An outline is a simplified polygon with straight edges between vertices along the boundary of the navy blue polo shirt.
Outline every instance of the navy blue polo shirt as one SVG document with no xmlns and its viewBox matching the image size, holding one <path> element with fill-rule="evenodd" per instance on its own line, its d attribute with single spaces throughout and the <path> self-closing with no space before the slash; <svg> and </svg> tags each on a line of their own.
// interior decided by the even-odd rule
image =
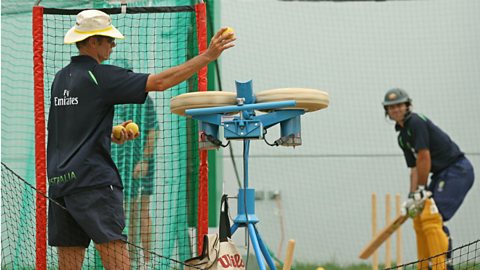
<svg viewBox="0 0 480 270">
<path fill-rule="evenodd" d="M 118 171 L 111 157 L 111 136 L 115 104 L 144 103 L 147 95 L 145 91 L 147 79 L 149 74 L 135 73 L 127 69 L 109 65 L 98 64 L 96 60 L 88 56 L 76 56 L 71 58 L 71 62 L 56 74 L 51 89 L 50 106 L 48 124 L 47 164 L 49 195 L 54 198 L 60 197 L 90 188 L 112 185 L 123 188 Z"/>
<path fill-rule="evenodd" d="M 397 124 L 395 127 L 396 131 L 399 131 L 398 142 L 400 147 L 403 151 L 406 161 L 408 167 L 416 167 L 416 158 L 419 150 L 426 149 L 430 150 L 431 162 L 431 172 L 435 174 L 446 168 L 465 154 L 459 149 L 456 143 L 452 141 L 448 135 L 438 127 L 430 120 L 424 116 L 415 113 L 410 113 L 406 118 L 403 128 Z"/>
</svg>

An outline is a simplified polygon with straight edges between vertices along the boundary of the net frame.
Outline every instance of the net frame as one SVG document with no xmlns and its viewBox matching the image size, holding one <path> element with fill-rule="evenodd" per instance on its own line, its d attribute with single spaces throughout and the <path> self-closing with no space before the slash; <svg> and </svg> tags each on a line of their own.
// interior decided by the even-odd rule
<svg viewBox="0 0 480 270">
<path fill-rule="evenodd" d="M 201 254 L 203 243 L 203 235 L 208 233 L 208 150 L 199 150 L 200 163 L 199 168 L 199 181 L 198 204 L 198 241 L 197 250 L 198 254 Z M 199 50 L 200 55 L 207 49 L 207 26 L 206 5 L 204 4 L 194 6 L 197 17 L 197 33 L 199 33 L 197 37 Z M 199 91 L 207 91 L 207 67 L 205 66 L 199 71 L 198 78 L 198 87 Z"/>
<path fill-rule="evenodd" d="M 45 71 L 44 60 L 44 14 L 52 14 L 75 15 L 84 9 L 64 9 L 48 8 L 41 6 L 34 6 L 32 14 L 33 58 L 34 78 L 34 105 L 35 171 L 36 187 L 37 191 L 35 201 L 36 207 L 35 218 L 36 226 L 35 241 L 36 249 L 35 264 L 38 269 L 47 269 L 47 199 L 43 196 L 38 195 L 42 193 L 47 195 L 46 140 L 45 87 L 44 82 Z M 196 22 L 197 43 L 199 54 L 203 53 L 207 48 L 206 10 L 205 3 L 201 3 L 193 6 L 187 6 L 165 7 L 130 7 L 126 10 L 123 6 L 120 8 L 103 8 L 97 9 L 109 14 L 130 14 L 154 12 L 172 12 L 191 11 L 195 12 Z M 201 251 L 203 235 L 208 232 L 208 154 L 207 150 L 199 150 L 199 172 L 198 186 L 197 246 L 198 252 Z M 207 67 L 203 67 L 198 73 L 198 91 L 207 91 Z"/>
</svg>

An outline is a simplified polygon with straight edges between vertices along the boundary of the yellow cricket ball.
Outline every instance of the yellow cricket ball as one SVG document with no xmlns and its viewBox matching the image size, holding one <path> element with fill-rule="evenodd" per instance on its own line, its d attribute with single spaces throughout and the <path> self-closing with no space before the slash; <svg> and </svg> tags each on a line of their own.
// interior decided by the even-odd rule
<svg viewBox="0 0 480 270">
<path fill-rule="evenodd" d="M 223 31 L 222 35 L 227 35 L 231 33 L 235 34 L 234 33 L 234 29 L 230 27 L 228 27 Z"/>
<path fill-rule="evenodd" d="M 124 129 L 126 128 L 121 125 L 118 125 L 113 127 L 113 135 L 116 139 L 120 139 L 121 137 L 122 130 L 126 130 Z"/>
<path fill-rule="evenodd" d="M 139 128 L 137 124 L 133 122 L 132 122 L 128 124 L 127 123 L 126 128 L 127 132 L 130 131 L 135 135 L 133 136 L 137 136 L 137 135 L 139 132 Z"/>
</svg>

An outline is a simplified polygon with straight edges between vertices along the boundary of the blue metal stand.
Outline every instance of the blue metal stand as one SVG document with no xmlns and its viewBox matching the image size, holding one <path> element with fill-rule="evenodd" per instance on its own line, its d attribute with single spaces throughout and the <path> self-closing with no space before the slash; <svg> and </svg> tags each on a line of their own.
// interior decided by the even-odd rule
<svg viewBox="0 0 480 270">
<path fill-rule="evenodd" d="M 262 139 L 264 130 L 280 123 L 281 127 L 281 138 L 277 141 L 280 145 L 291 146 L 300 145 L 301 141 L 300 134 L 300 116 L 305 112 L 299 109 L 281 110 L 274 109 L 291 108 L 295 106 L 296 102 L 292 100 L 275 102 L 255 103 L 255 98 L 252 88 L 252 81 L 242 82 L 236 82 L 237 92 L 237 105 L 206 108 L 190 109 L 185 111 L 185 113 L 195 119 L 201 121 L 199 125 L 201 129 L 200 134 L 205 137 L 213 141 L 218 141 L 218 127 L 224 125 L 224 137 L 227 139 L 243 139 L 244 155 L 243 154 L 244 167 L 244 187 L 238 191 L 237 215 L 231 228 L 232 235 L 241 227 L 247 228 L 249 237 L 253 247 L 260 270 L 266 270 L 264 259 L 271 270 L 276 269 L 274 262 L 268 251 L 268 249 L 261 237 L 259 232 L 255 225 L 259 220 L 255 214 L 255 189 L 249 188 L 248 173 L 248 164 L 250 141 L 252 139 Z M 255 115 L 255 110 L 273 110 L 269 113 L 258 116 Z M 239 116 L 223 118 L 226 113 L 239 112 Z"/>
<path fill-rule="evenodd" d="M 231 234 L 233 235 L 239 227 L 246 227 L 249 233 L 249 237 L 253 247 L 260 270 L 267 270 L 263 259 L 264 257 L 270 269 L 276 269 L 274 262 L 269 253 L 267 248 L 260 235 L 255 225 L 259 220 L 255 214 L 255 190 L 248 187 L 248 161 L 250 140 L 244 140 L 244 182 L 244 188 L 239 189 L 237 207 L 237 215 L 231 228 Z"/>
</svg>

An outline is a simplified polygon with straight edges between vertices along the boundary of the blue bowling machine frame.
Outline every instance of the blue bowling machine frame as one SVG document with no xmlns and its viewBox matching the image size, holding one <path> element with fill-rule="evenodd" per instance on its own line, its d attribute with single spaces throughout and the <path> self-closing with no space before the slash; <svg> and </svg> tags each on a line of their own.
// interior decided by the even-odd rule
<svg viewBox="0 0 480 270">
<path fill-rule="evenodd" d="M 270 269 L 276 269 L 274 262 L 263 239 L 255 225 L 259 220 L 255 213 L 255 190 L 249 187 L 248 164 L 250 140 L 255 139 L 264 139 L 265 130 L 280 123 L 281 138 L 275 141 L 275 145 L 296 146 L 301 144 L 301 131 L 300 116 L 306 112 L 302 109 L 296 109 L 296 100 L 291 100 L 257 103 L 253 94 L 252 80 L 244 82 L 236 81 L 237 105 L 221 106 L 204 108 L 186 109 L 185 114 L 199 121 L 200 135 L 206 149 L 221 146 L 221 141 L 218 137 L 219 126 L 224 127 L 224 138 L 228 140 L 243 140 L 243 148 L 244 152 L 243 159 L 244 164 L 243 177 L 243 188 L 239 188 L 237 208 L 237 215 L 231 228 L 232 236 L 241 226 L 246 228 L 255 253 L 260 270 L 266 270 L 265 260 Z M 266 114 L 256 115 L 255 110 L 266 111 Z"/>
</svg>

